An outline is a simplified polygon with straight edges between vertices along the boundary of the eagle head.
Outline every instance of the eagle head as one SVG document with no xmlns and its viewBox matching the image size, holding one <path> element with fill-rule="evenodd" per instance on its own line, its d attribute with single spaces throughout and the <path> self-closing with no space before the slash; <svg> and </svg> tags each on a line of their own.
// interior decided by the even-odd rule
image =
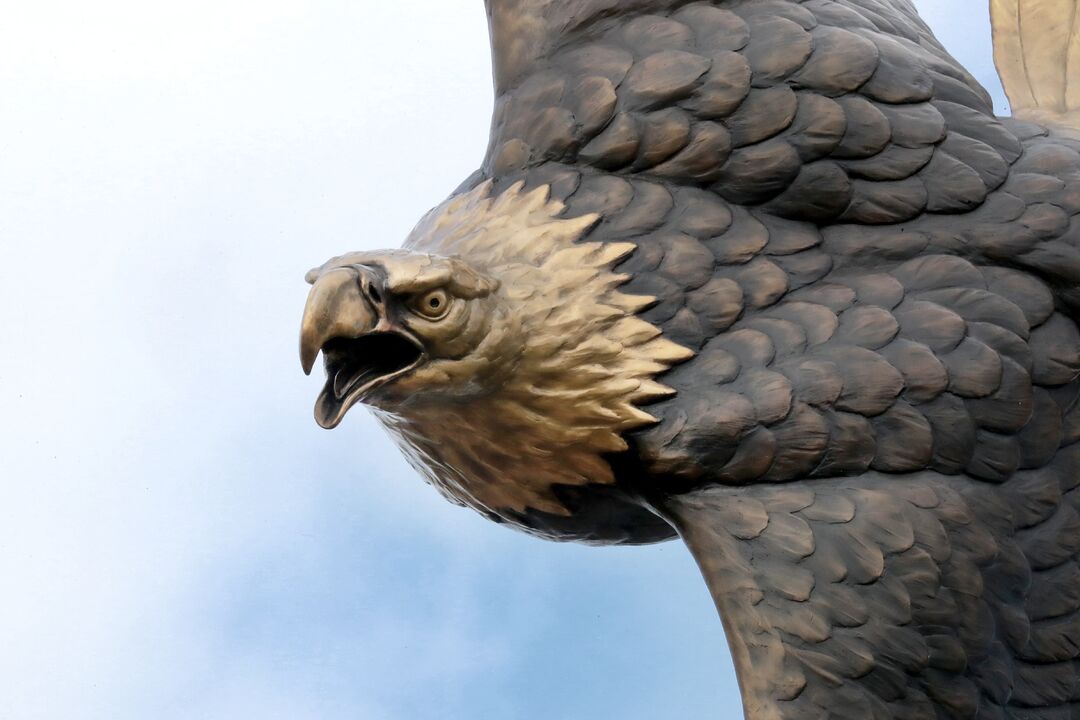
<svg viewBox="0 0 1080 720">
<path fill-rule="evenodd" d="M 440 396 L 447 402 L 488 391 L 514 354 L 508 332 L 515 324 L 501 298 L 494 294 L 500 283 L 460 258 L 399 250 L 352 253 L 333 259 L 308 273 L 311 288 L 302 322 L 301 353 L 304 370 L 309 374 L 320 351 L 324 358 L 327 380 L 315 406 L 316 421 L 324 428 L 336 427 L 353 404 L 360 402 L 391 412 L 424 396 Z"/>
<path fill-rule="evenodd" d="M 643 406 L 673 394 L 656 377 L 692 353 L 661 337 L 660 330 L 638 315 L 656 299 L 619 291 L 628 278 L 614 268 L 636 248 L 632 243 L 591 241 L 587 238 L 599 219 L 596 215 L 565 217 L 566 206 L 551 198 L 548 185 L 525 193 L 520 182 L 496 193 L 491 183 L 483 183 L 448 200 L 425 216 L 406 242 L 406 249 L 352 253 L 335 258 L 307 274 L 312 286 L 301 325 L 301 361 L 307 373 L 322 353 L 328 377 L 314 408 L 317 422 L 333 429 L 355 403 L 367 404 L 418 470 L 447 497 L 493 518 L 544 536 L 618 542 L 656 540 L 671 533 L 667 524 L 640 519 L 641 505 L 628 499 L 610 459 L 629 450 L 628 432 L 657 422 Z"/>
</svg>

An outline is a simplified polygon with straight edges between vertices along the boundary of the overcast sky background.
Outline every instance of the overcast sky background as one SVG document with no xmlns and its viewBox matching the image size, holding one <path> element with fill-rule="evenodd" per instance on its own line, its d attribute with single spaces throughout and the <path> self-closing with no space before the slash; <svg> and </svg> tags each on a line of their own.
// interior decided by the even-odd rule
<svg viewBox="0 0 1080 720">
<path fill-rule="evenodd" d="M 170 4 L 127 0 L 6 2 L 0 25 L 0 625 L 0 720 L 234 720 L 346 720 L 741 718 L 720 623 L 688 553 L 676 542 L 650 548 L 604 549 L 542 543 L 447 504 L 415 476 L 366 413 L 355 410 L 336 433 L 317 429 L 310 412 L 322 378 L 305 378 L 297 357 L 297 327 L 306 291 L 304 270 L 344 251 L 399 245 L 415 221 L 475 168 L 485 148 L 491 102 L 486 28 L 481 0 L 415 0 L 395 3 L 282 0 L 195 0 Z M 918 3 L 947 46 L 997 94 L 985 0 L 924 0 Z"/>
</svg>

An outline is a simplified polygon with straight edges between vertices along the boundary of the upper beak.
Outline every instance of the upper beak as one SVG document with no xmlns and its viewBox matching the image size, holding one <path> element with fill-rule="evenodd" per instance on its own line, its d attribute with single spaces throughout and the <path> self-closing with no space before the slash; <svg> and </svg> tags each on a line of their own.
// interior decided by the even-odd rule
<svg viewBox="0 0 1080 720">
<path fill-rule="evenodd" d="M 305 374 L 310 374 L 321 349 L 330 340 L 338 337 L 355 338 L 372 331 L 378 323 L 378 316 L 361 290 L 359 273 L 353 268 L 337 268 L 326 273 L 315 282 L 308 297 L 301 325 L 300 348 L 301 363 Z"/>
</svg>

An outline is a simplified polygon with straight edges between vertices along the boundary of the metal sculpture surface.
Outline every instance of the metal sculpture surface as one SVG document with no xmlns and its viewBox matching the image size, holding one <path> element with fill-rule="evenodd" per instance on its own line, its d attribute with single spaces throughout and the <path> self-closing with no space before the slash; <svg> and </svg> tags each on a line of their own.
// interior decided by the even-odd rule
<svg viewBox="0 0 1080 720">
<path fill-rule="evenodd" d="M 403 250 L 346 254 L 313 271 L 301 342 L 305 371 L 323 354 L 328 378 L 315 410 L 319 424 L 332 428 L 357 401 L 370 405 L 419 471 L 449 499 L 538 536 L 598 543 L 647 543 L 681 535 L 695 555 L 725 624 L 748 718 L 1066 718 L 1080 714 L 1080 313 L 1080 134 L 1064 127 L 1080 104 L 1079 48 L 1073 0 L 993 0 L 999 59 L 1010 97 L 1037 122 L 994 118 L 988 94 L 936 41 L 908 0 L 489 0 L 497 99 L 490 146 L 480 170 L 418 225 Z"/>
</svg>

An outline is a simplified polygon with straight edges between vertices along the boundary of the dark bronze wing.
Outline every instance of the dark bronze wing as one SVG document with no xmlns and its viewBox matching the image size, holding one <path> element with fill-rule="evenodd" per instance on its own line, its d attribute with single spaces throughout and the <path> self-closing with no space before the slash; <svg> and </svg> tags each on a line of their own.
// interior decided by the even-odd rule
<svg viewBox="0 0 1080 720">
<path fill-rule="evenodd" d="M 1080 680 L 1076 659 L 1080 637 L 1080 517 L 1077 513 L 1077 446 L 1073 445 L 1045 467 L 1021 472 L 992 490 L 963 479 L 922 472 L 903 478 L 870 472 L 857 478 L 740 489 L 716 487 L 672 498 L 667 507 L 702 569 L 727 629 L 749 718 L 849 718 L 853 720 L 907 718 L 1066 718 L 1076 714 Z"/>
<path fill-rule="evenodd" d="M 613 0 L 492 0 L 490 7 L 496 74 L 496 107 L 485 173 L 498 179 L 548 163 L 562 163 L 706 188 L 734 204 L 759 206 L 781 217 L 818 222 L 890 223 L 911 220 L 926 212 L 959 212 L 979 205 L 1000 182 L 1019 151 L 1019 141 L 992 117 L 989 95 L 940 46 L 907 2 L 813 0 L 805 3 L 772 0 L 691 3 L 657 0 L 618 3 Z M 956 135 L 943 147 L 948 124 Z"/>
<path fill-rule="evenodd" d="M 630 276 L 627 289 L 658 298 L 644 316 L 697 355 L 662 378 L 678 395 L 649 407 L 661 423 L 632 437 L 636 454 L 620 469 L 678 529 L 698 560 L 726 626 L 750 718 L 1065 718 L 1080 714 L 1080 493 L 1080 336 L 1075 321 L 1080 283 L 1080 139 L 1070 130 L 994 117 L 987 93 L 943 50 L 906 0 L 727 1 L 489 0 L 498 98 L 484 174 L 500 183 L 549 184 L 571 213 L 603 215 L 590 240 L 634 241 L 639 249 L 620 268 Z M 1069 78 L 1074 44 L 1050 37 Z"/>
</svg>

